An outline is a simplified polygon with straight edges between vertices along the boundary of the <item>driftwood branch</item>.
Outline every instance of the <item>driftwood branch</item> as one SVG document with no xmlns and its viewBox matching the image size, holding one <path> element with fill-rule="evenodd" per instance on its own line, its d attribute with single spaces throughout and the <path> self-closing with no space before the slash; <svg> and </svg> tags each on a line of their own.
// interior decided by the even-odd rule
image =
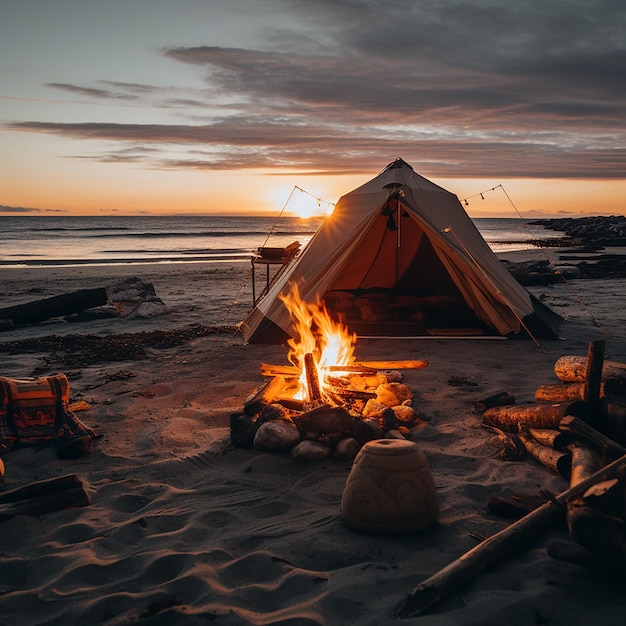
<svg viewBox="0 0 626 626">
<path fill-rule="evenodd" d="M 491 567 L 496 563 L 522 549 L 527 542 L 557 521 L 563 514 L 564 507 L 568 499 L 581 495 L 592 485 L 603 480 L 626 467 L 626 454 L 572 488 L 568 489 L 513 524 L 485 540 L 438 572 L 421 583 L 410 593 L 397 611 L 397 616 L 401 618 L 414 617 L 424 613 L 471 581 L 479 574 Z"/>
<path fill-rule="evenodd" d="M 107 304 L 107 293 L 105 288 L 96 288 L 92 289 L 85 289 L 23 304 L 0 309 L 0 319 L 12 321 L 13 325 L 17 327 L 38 323 L 56 317 L 65 316 L 81 312 L 87 309 Z"/>
<path fill-rule="evenodd" d="M 587 424 L 582 419 L 569 415 L 562 419 L 559 425 L 559 429 L 564 432 L 569 434 L 572 438 L 577 439 L 591 446 L 601 454 L 605 455 L 611 458 L 615 458 L 626 453 L 626 448 L 601 433 Z"/>
</svg>

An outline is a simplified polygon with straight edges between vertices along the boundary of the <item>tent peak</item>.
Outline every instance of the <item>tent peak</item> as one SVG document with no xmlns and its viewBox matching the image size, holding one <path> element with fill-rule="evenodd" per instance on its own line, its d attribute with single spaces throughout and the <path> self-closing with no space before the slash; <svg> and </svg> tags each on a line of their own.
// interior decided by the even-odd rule
<svg viewBox="0 0 626 626">
<path fill-rule="evenodd" d="M 397 168 L 401 168 L 405 166 L 414 171 L 413 167 L 401 158 L 397 157 L 393 162 L 389 164 L 383 169 L 381 173 L 382 173 L 391 169 Z"/>
</svg>

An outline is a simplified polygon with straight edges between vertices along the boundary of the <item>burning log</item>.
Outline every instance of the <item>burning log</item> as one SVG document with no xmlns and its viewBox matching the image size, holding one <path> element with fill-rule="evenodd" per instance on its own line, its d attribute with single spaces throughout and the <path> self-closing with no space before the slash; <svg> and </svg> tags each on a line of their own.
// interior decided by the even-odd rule
<svg viewBox="0 0 626 626">
<path fill-rule="evenodd" d="M 368 367 L 361 365 L 353 364 L 351 365 L 332 365 L 327 368 L 329 372 L 338 372 L 336 371 L 368 375 L 375 375 L 378 370 Z"/>
<path fill-rule="evenodd" d="M 253 415 L 257 413 L 265 406 L 273 402 L 276 397 L 283 391 L 286 386 L 285 378 L 281 376 L 276 376 L 268 381 L 249 397 L 244 404 L 244 412 L 248 415 Z"/>
<path fill-rule="evenodd" d="M 368 400 L 376 397 L 376 392 L 372 391 L 367 391 L 355 389 L 339 385 L 332 379 L 327 379 L 326 381 L 329 385 L 331 392 L 347 400 Z"/>
<path fill-rule="evenodd" d="M 304 355 L 304 368 L 306 379 L 309 399 L 308 404 L 312 409 L 322 403 L 322 395 L 319 382 L 319 375 L 312 352 Z"/>
<path fill-rule="evenodd" d="M 300 370 L 298 367 L 291 365 L 273 365 L 269 364 L 261 363 L 260 369 L 261 375 L 266 376 L 277 376 L 298 377 L 300 374 Z"/>
<path fill-rule="evenodd" d="M 428 360 L 401 360 L 399 361 L 363 361 L 354 363 L 355 366 L 360 366 L 374 370 L 414 369 L 425 369 L 428 365 Z"/>
<path fill-rule="evenodd" d="M 425 369 L 428 365 L 428 360 L 402 360 L 398 361 L 379 361 L 357 362 L 347 365 L 332 365 L 328 366 L 328 371 L 336 371 L 359 373 L 372 375 L 379 371 L 384 370 L 419 369 Z M 300 373 L 300 369 L 293 365 L 277 365 L 261 363 L 260 369 L 263 376 L 274 376 L 279 375 L 297 377 Z"/>
</svg>

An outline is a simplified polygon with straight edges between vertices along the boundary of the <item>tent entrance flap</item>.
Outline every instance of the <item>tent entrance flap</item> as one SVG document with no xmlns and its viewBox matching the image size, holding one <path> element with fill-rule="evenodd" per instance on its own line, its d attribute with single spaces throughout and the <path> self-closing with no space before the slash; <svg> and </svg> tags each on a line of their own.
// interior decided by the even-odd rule
<svg viewBox="0 0 626 626">
<path fill-rule="evenodd" d="M 472 311 L 439 258 L 428 237 L 415 219 L 401 206 L 392 212 L 382 210 L 323 298 L 331 315 L 346 324 L 352 332 L 362 336 L 381 335 L 387 336 L 453 334 L 478 336 L 493 333 Z"/>
</svg>

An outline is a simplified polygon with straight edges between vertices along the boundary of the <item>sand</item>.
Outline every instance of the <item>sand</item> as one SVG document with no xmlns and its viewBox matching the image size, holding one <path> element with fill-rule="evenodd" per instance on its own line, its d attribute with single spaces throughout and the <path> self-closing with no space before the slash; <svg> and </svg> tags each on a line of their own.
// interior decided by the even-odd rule
<svg viewBox="0 0 626 626">
<path fill-rule="evenodd" d="M 437 527 L 419 534 L 403 536 L 360 534 L 341 523 L 340 501 L 351 463 L 331 459 L 300 464 L 288 456 L 231 447 L 229 415 L 240 410 L 249 394 L 263 382 L 259 363 L 286 363 L 286 350 L 280 346 L 243 345 L 241 336 L 228 333 L 203 336 L 165 348 L 145 347 L 146 359 L 73 361 L 63 352 L 0 351 L 0 374 L 17 378 L 62 372 L 70 378 L 72 401 L 86 400 L 92 407 L 76 415 L 100 435 L 91 452 L 75 460 L 59 459 L 53 446 L 20 448 L 2 454 L 6 469 L 4 490 L 67 474 L 77 474 L 91 497 L 89 506 L 59 510 L 37 517 L 19 515 L 0 524 L 0 623 L 5 624 L 379 624 L 395 623 L 395 610 L 417 584 L 511 522 L 491 514 L 486 506 L 490 496 L 565 491 L 567 482 L 530 458 L 520 462 L 501 461 L 495 442 L 471 408 L 474 401 L 506 389 L 520 402 L 531 400 L 537 386 L 556 381 L 552 366 L 560 355 L 585 355 L 589 340 L 605 339 L 607 360 L 626 361 L 625 312 L 626 281 L 574 280 L 567 284 L 530 289 L 565 318 L 559 341 L 504 340 L 359 340 L 356 351 L 359 360 L 428 359 L 428 368 L 405 373 L 427 425 L 412 436 L 426 455 L 439 496 L 440 514 Z M 56 320 L 0 334 L 0 344 L 21 339 L 70 334 L 110 336 L 160 329 L 169 331 L 192 325 L 211 326 L 233 325 L 244 317 L 251 303 L 249 266 L 224 263 L 61 268 L 2 268 L 0 275 L 4 307 L 88 287 L 106 286 L 132 275 L 152 284 L 169 312 L 153 319 L 89 318 L 72 323 Z M 568 538 L 565 529 L 553 528 L 541 534 L 516 556 L 504 559 L 424 615 L 399 622 L 429 625 L 488 624 L 622 624 L 626 603 L 623 581 L 613 580 L 592 569 L 551 559 L 546 552 L 551 541 Z"/>
</svg>

